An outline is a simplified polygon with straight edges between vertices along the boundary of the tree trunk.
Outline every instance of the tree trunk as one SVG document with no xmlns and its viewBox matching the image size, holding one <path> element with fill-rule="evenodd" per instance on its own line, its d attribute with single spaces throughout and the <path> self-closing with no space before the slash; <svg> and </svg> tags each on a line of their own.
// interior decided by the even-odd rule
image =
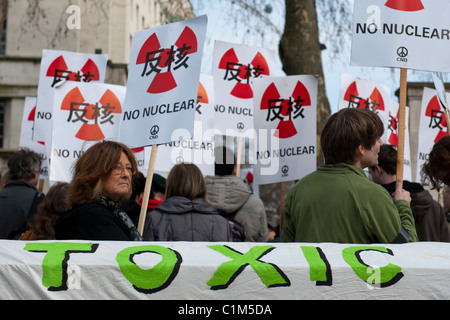
<svg viewBox="0 0 450 320">
<path fill-rule="evenodd" d="M 283 69 L 287 75 L 291 75 L 314 74 L 319 76 L 318 89 L 317 112 L 317 164 L 323 163 L 323 155 L 320 146 L 320 135 L 325 124 L 331 113 L 328 99 L 326 95 L 321 55 L 321 45 L 319 42 L 319 34 L 315 0 L 285 0 L 286 12 L 285 28 L 279 46 L 279 52 L 281 61 L 283 65 Z"/>
</svg>

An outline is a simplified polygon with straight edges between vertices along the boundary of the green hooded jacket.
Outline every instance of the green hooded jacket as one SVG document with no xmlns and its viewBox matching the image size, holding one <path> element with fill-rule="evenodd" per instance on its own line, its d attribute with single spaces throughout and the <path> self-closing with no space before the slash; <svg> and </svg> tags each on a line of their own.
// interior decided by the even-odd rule
<svg viewBox="0 0 450 320">
<path fill-rule="evenodd" d="M 282 242 L 327 242 L 364 244 L 371 243 L 391 243 L 399 234 L 402 227 L 410 234 L 409 242 L 418 241 L 413 217 L 409 202 L 402 200 L 393 202 L 391 195 L 381 186 L 370 181 L 362 169 L 348 164 L 341 163 L 333 165 L 322 165 L 314 172 L 306 176 L 295 184 L 289 191 L 286 199 L 282 233 Z"/>
</svg>

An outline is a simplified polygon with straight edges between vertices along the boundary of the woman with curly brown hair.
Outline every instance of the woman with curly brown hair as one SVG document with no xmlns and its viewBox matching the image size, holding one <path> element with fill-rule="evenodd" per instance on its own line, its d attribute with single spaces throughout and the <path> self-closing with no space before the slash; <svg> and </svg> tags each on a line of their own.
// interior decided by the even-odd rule
<svg viewBox="0 0 450 320">
<path fill-rule="evenodd" d="M 112 141 L 102 141 L 90 147 L 76 162 L 73 169 L 73 178 L 69 187 L 67 200 L 69 208 L 54 225 L 57 240 L 77 239 L 84 240 L 118 240 L 123 241 L 142 240 L 134 224 L 126 213 L 120 206 L 121 202 L 130 197 L 132 190 L 132 178 L 137 172 L 137 164 L 133 152 L 125 145 Z"/>
<path fill-rule="evenodd" d="M 18 240 L 55 240 L 55 233 L 53 227 L 53 223 L 59 219 L 62 213 L 66 211 L 67 207 L 66 198 L 69 183 L 60 183 L 53 186 L 49 189 L 42 202 L 38 205 L 36 214 L 31 219 L 28 224 L 30 229 L 24 233 Z"/>
</svg>

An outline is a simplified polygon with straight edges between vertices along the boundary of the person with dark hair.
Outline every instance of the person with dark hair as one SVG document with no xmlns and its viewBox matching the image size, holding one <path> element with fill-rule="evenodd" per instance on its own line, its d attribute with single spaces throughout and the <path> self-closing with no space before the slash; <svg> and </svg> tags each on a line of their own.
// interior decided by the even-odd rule
<svg viewBox="0 0 450 320">
<path fill-rule="evenodd" d="M 411 196 L 411 208 L 415 221 L 415 225 L 419 241 L 429 241 L 450 242 L 450 233 L 445 214 L 443 209 L 439 203 L 435 201 L 429 191 L 425 190 L 421 184 L 403 180 L 403 188 L 409 192 Z M 378 165 L 369 167 L 369 172 L 374 182 L 380 184 L 390 193 L 395 192 L 397 168 L 397 151 L 393 145 L 382 145 L 379 154 Z"/>
<path fill-rule="evenodd" d="M 201 171 L 195 164 L 179 163 L 172 168 L 168 175 L 165 198 L 164 202 L 147 214 L 144 229 L 143 236 L 145 241 L 232 241 L 232 235 L 230 225 L 207 200 L 207 194 L 206 185 Z"/>
<path fill-rule="evenodd" d="M 395 191 L 392 196 L 382 187 L 370 181 L 364 172 L 364 168 L 377 165 L 378 155 L 382 143 L 380 138 L 384 131 L 383 123 L 376 113 L 366 109 L 345 108 L 332 115 L 325 125 L 321 135 L 321 144 L 326 162 L 314 172 L 299 180 L 289 191 L 286 198 L 285 209 L 281 238 L 285 242 L 326 242 L 349 243 L 387 243 L 413 241 L 418 241 L 411 209 L 409 192 L 402 189 L 401 182 L 397 182 Z"/>
<path fill-rule="evenodd" d="M 11 156 L 8 161 L 8 181 L 0 192 L 0 239 L 17 239 L 27 228 L 26 221 L 35 214 L 38 204 L 44 199 L 44 194 L 37 190 L 37 185 L 39 180 L 42 161 L 41 156 L 31 150 L 25 148 L 18 151 Z"/>
<path fill-rule="evenodd" d="M 144 175 L 140 171 L 133 177 L 132 184 L 132 194 L 129 200 L 125 200 L 122 204 L 122 208 L 126 211 L 136 226 L 138 225 L 141 209 L 143 198 L 143 194 L 145 189 L 146 179 Z M 147 211 L 150 211 L 154 209 L 163 202 L 165 197 L 166 179 L 160 175 L 155 172 L 153 175 L 149 198 L 147 207 Z"/>
<path fill-rule="evenodd" d="M 61 218 L 54 223 L 55 236 L 57 240 L 69 240 L 73 239 L 84 240 L 103 240 L 138 241 L 142 239 L 134 224 L 127 214 L 120 206 L 122 201 L 129 198 L 132 192 L 132 178 L 137 172 L 137 164 L 133 152 L 126 146 L 120 143 L 112 141 L 102 141 L 91 146 L 75 163 L 73 170 L 73 177 L 67 193 L 67 202 L 69 210 L 62 214 Z"/>
<path fill-rule="evenodd" d="M 43 200 L 38 206 L 36 214 L 32 217 L 28 223 L 30 229 L 24 233 L 18 240 L 55 240 L 55 233 L 53 227 L 53 223 L 59 219 L 62 213 L 66 211 L 67 209 L 66 197 L 69 184 L 67 183 L 59 183 L 50 187 Z"/>
<path fill-rule="evenodd" d="M 217 147 L 215 150 L 215 176 L 207 176 L 205 179 L 208 191 L 208 198 L 212 205 L 219 210 L 222 215 L 237 222 L 245 228 L 245 241 L 252 242 L 263 242 L 268 241 L 268 228 L 266 212 L 262 200 L 254 194 L 248 185 L 235 175 L 236 161 L 233 151 L 225 147 Z"/>
<path fill-rule="evenodd" d="M 422 167 L 421 172 L 421 177 L 422 183 L 427 184 L 431 184 L 432 188 L 438 190 L 444 185 L 450 186 L 450 135 L 447 135 L 440 138 L 433 146 L 428 158 Z"/>
</svg>

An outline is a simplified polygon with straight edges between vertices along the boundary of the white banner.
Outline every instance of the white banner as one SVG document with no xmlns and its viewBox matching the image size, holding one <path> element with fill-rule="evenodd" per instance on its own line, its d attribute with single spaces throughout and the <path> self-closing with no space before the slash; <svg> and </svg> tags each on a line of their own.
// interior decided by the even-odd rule
<svg viewBox="0 0 450 320">
<path fill-rule="evenodd" d="M 34 123 L 36 112 L 36 97 L 26 97 L 25 100 L 24 110 L 22 120 L 20 140 L 19 144 L 19 148 L 27 148 L 34 151 L 40 155 L 43 159 L 42 164 L 40 175 L 40 180 L 48 180 L 49 176 L 49 163 L 47 153 L 46 154 L 45 142 L 41 141 L 34 141 L 33 138 Z"/>
<path fill-rule="evenodd" d="M 38 87 L 37 106 L 35 122 L 35 127 L 33 139 L 37 141 L 42 141 L 47 142 L 50 146 L 52 133 L 52 124 L 53 100 L 55 91 L 63 87 L 65 83 L 95 83 L 93 82 L 103 83 L 105 79 L 107 60 L 108 62 L 108 56 L 104 54 L 90 54 L 53 50 L 43 50 L 40 70 L 40 74 Z"/>
<path fill-rule="evenodd" d="M 416 181 L 421 181 L 420 174 L 422 165 L 425 163 L 434 144 L 442 137 L 449 134 L 448 132 L 447 121 L 445 115 L 445 111 L 439 101 L 436 90 L 424 87 L 420 115 L 418 142 Z M 449 100 L 450 98 L 449 94 L 447 92 L 447 100 Z"/>
<path fill-rule="evenodd" d="M 276 77 L 267 77 L 254 79 L 253 88 L 255 93 L 254 104 L 255 119 L 254 124 L 255 132 L 258 139 L 256 161 L 254 168 L 254 180 L 256 185 L 297 180 L 316 170 L 316 145 L 317 95 L 318 77 L 311 75 L 300 75 L 298 76 Z"/>
<path fill-rule="evenodd" d="M 127 90 L 124 106 L 124 112 L 120 127 L 119 141 L 133 148 L 142 147 L 174 141 L 179 141 L 179 135 L 187 135 L 192 136 L 193 131 L 199 79 L 207 21 L 206 15 L 176 23 L 169 24 L 135 33 L 131 49 Z"/>
<path fill-rule="evenodd" d="M 320 243 L 218 243 L 196 242 L 144 242 L 94 241 L 40 242 L 0 241 L 1 250 L 0 255 L 0 299 L 18 299 L 97 300 L 101 299 L 192 300 L 308 300 L 353 299 L 360 300 L 450 299 L 450 243 L 423 242 L 402 244 L 381 244 L 365 245 Z"/>
<path fill-rule="evenodd" d="M 212 74 L 214 78 L 215 96 L 215 127 L 222 135 L 235 136 L 247 136 L 246 131 L 253 129 L 254 114 L 252 80 L 258 78 L 272 75 L 275 63 L 275 51 L 267 49 L 244 45 L 219 41 L 215 41 Z"/>
<path fill-rule="evenodd" d="M 439 72 L 450 72 L 450 57 L 448 53 L 450 49 L 450 27 L 447 20 L 450 15 L 450 2 L 445 0 L 358 0 L 354 2 L 353 36 L 352 41 L 351 64 L 357 66 L 392 67 L 414 69 Z"/>
<path fill-rule="evenodd" d="M 72 164 L 93 144 L 102 140 L 117 140 L 118 130 L 122 114 L 122 108 L 126 90 L 126 87 L 114 85 L 96 83 L 90 84 L 84 84 L 72 83 L 66 85 L 55 92 L 53 115 L 54 115 L 51 151 L 50 181 L 70 182 L 72 178 L 71 173 Z"/>
</svg>

